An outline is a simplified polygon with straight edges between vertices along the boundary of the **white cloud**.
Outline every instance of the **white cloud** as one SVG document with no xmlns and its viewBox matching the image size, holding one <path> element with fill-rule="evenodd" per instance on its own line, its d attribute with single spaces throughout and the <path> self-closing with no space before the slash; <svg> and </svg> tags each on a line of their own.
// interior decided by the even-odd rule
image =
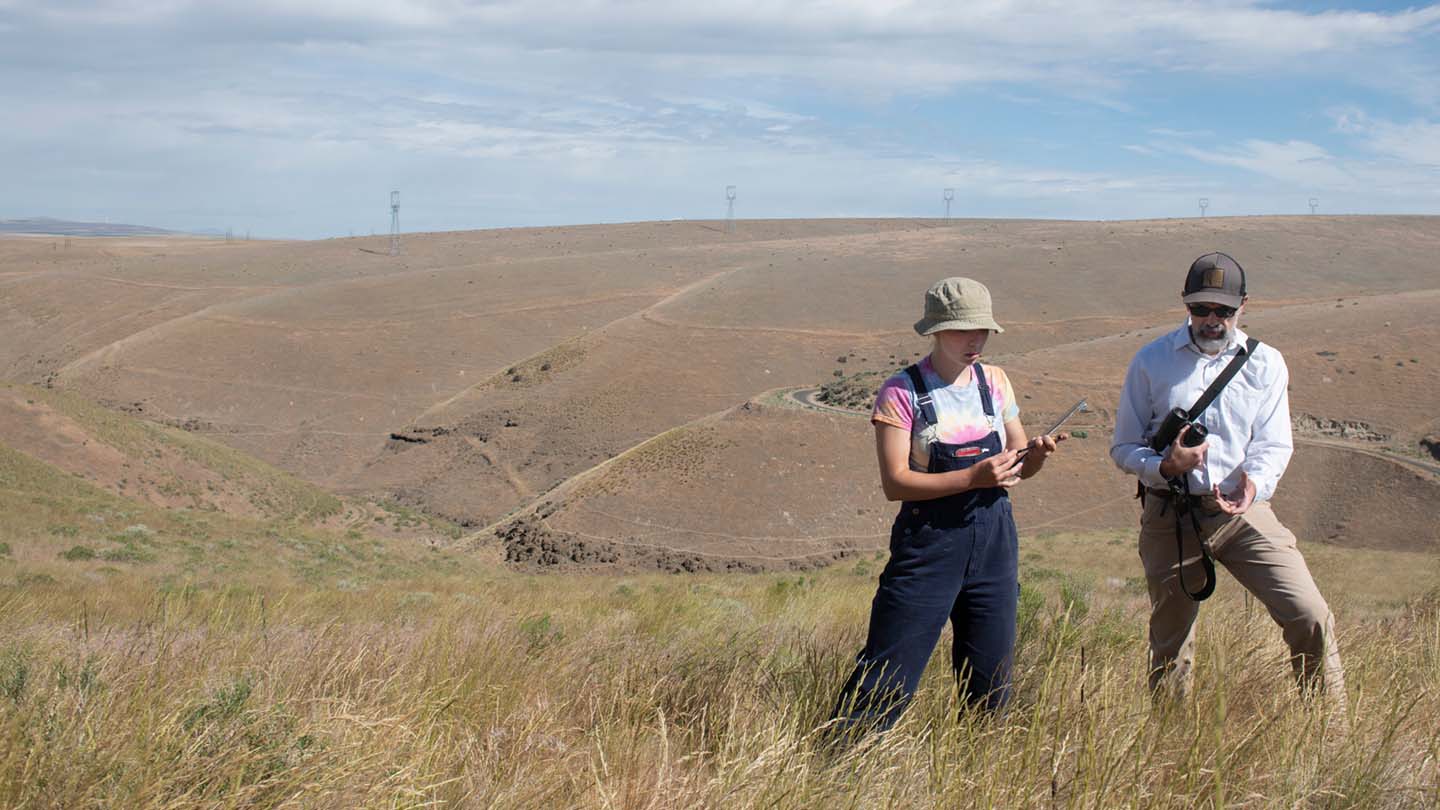
<svg viewBox="0 0 1440 810">
<path fill-rule="evenodd" d="M 1148 129 L 1148 133 L 1158 137 L 1177 140 L 1190 140 L 1214 137 L 1215 132 L 1207 130 L 1182 130 L 1160 127 Z"/>
<path fill-rule="evenodd" d="M 1373 119 L 1361 110 L 1345 110 L 1333 113 L 1337 131 L 1359 136 L 1367 149 L 1383 157 L 1440 170 L 1440 123 L 1425 121 L 1413 121 L 1401 124 L 1385 120 Z"/>
<path fill-rule="evenodd" d="M 1338 188 L 1351 186 L 1355 179 L 1338 165 L 1334 157 L 1315 144 L 1299 140 L 1280 142 L 1251 139 L 1233 147 L 1210 150 L 1181 145 L 1176 147 L 1176 151 L 1198 160 L 1213 164 L 1238 168 L 1303 188 Z"/>
<path fill-rule="evenodd" d="M 1356 109 L 1334 112 L 1337 132 L 1358 137 L 1366 153 L 1339 154 L 1311 142 L 1297 139 L 1285 141 L 1246 139 L 1236 143 L 1201 146 L 1189 141 L 1159 140 L 1130 149 L 1155 157 L 1177 155 L 1218 167 L 1240 170 L 1241 177 L 1211 177 L 1211 183 L 1236 197 L 1249 196 L 1257 200 L 1278 195 L 1340 194 L 1360 211 L 1431 210 L 1440 202 L 1440 126 L 1423 122 L 1401 125 L 1373 119 Z"/>
<path fill-rule="evenodd" d="M 1058 4 L 1041 0 L 996 0 L 973 3 L 927 0 L 898 3 L 837 0 L 677 4 L 668 0 L 633 0 L 624 3 L 547 0 L 264 0 L 260 2 L 176 0 L 69 0 L 16 10 L 14 16 L 43 30 L 77 32 L 145 28 L 201 43 L 287 44 L 334 41 L 402 51 L 422 43 L 457 64 L 473 63 L 473 47 L 504 44 L 523 65 L 522 55 L 627 62 L 632 70 L 678 69 L 693 75 L 787 76 L 840 86 L 900 92 L 978 82 L 1049 80 L 1075 87 L 1113 88 L 1118 78 L 1133 70 L 1179 70 L 1236 75 L 1262 68 L 1297 73 L 1355 68 L 1353 59 L 1420 44 L 1440 27 L 1440 4 L 1388 14 L 1357 11 L 1302 12 L 1275 8 L 1259 0 L 1161 0 L 1142 4 L 1113 0 Z M 1096 94 L 1100 103 L 1120 103 L 1110 95 Z"/>
</svg>

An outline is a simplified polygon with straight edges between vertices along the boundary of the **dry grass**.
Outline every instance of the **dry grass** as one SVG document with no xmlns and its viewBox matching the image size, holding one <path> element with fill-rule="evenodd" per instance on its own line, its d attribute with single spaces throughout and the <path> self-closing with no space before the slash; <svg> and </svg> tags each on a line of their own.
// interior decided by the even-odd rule
<svg viewBox="0 0 1440 810">
<path fill-rule="evenodd" d="M 1434 807 L 1440 800 L 1440 599 L 1431 594 L 1389 617 L 1351 626 L 1344 637 L 1352 725 L 1347 732 L 1300 701 L 1288 679 L 1277 633 L 1260 611 L 1247 612 L 1233 588 L 1206 605 L 1197 693 L 1189 704 L 1155 709 L 1143 691 L 1143 609 L 1125 588 L 1093 590 L 1066 578 L 1042 578 L 1023 594 L 1017 699 L 1007 717 L 959 715 L 943 654 L 938 654 L 915 705 L 892 734 L 847 748 L 827 748 L 817 732 L 859 645 L 874 574 L 874 563 L 833 568 L 814 576 L 535 578 L 482 570 L 379 583 L 359 591 L 316 585 L 234 588 L 168 587 L 131 578 L 99 587 L 82 581 L 0 589 L 0 806 L 11 808 L 346 807 L 644 808 L 737 807 Z"/>
<path fill-rule="evenodd" d="M 1115 535 L 1038 534 L 1024 539 L 1017 701 L 1004 718 L 959 713 L 944 654 L 938 654 L 916 703 L 893 733 L 845 748 L 827 746 L 819 730 L 858 649 L 880 559 L 853 560 L 813 575 L 528 577 L 492 568 L 473 557 L 345 531 L 160 509 L 130 502 L 0 447 L 0 808 L 358 807 L 633 808 L 727 807 L 1432 807 L 1440 803 L 1440 570 L 1423 556 L 1314 546 L 1306 550 L 1340 617 L 1352 722 L 1348 732 L 1302 702 L 1289 682 L 1277 630 L 1226 579 L 1201 620 L 1201 680 L 1191 703 L 1154 709 L 1143 690 L 1145 596 L 1137 586 L 1132 540 Z"/>
</svg>

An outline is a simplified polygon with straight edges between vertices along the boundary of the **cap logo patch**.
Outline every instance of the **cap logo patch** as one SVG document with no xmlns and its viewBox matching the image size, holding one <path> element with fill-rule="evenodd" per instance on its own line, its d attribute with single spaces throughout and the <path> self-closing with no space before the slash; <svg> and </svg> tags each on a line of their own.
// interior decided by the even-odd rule
<svg viewBox="0 0 1440 810">
<path fill-rule="evenodd" d="M 1218 267 L 1213 267 L 1204 271 L 1203 282 L 1202 286 L 1206 288 L 1224 288 L 1225 269 Z"/>
</svg>

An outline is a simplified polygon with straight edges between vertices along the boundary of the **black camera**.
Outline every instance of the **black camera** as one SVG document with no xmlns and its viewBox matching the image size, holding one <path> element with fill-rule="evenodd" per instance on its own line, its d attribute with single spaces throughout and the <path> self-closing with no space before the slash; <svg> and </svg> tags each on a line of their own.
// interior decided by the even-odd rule
<svg viewBox="0 0 1440 810">
<path fill-rule="evenodd" d="M 1204 442 L 1208 435 L 1208 431 L 1202 423 L 1189 421 L 1188 414 L 1183 408 L 1175 407 L 1166 417 L 1150 443 L 1153 450 L 1163 453 L 1174 441 L 1183 426 L 1189 425 L 1189 429 L 1184 438 L 1181 446 L 1194 447 Z"/>
</svg>

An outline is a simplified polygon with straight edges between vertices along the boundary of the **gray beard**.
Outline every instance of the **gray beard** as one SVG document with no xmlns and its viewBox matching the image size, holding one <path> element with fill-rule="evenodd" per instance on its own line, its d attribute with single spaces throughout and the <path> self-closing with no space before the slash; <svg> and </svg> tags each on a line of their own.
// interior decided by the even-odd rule
<svg viewBox="0 0 1440 810">
<path fill-rule="evenodd" d="M 1231 332 L 1228 328 L 1224 328 L 1221 336 L 1213 339 L 1203 337 L 1192 324 L 1189 331 L 1192 341 L 1203 353 L 1212 354 L 1221 351 L 1228 347 L 1232 337 Z"/>
</svg>

